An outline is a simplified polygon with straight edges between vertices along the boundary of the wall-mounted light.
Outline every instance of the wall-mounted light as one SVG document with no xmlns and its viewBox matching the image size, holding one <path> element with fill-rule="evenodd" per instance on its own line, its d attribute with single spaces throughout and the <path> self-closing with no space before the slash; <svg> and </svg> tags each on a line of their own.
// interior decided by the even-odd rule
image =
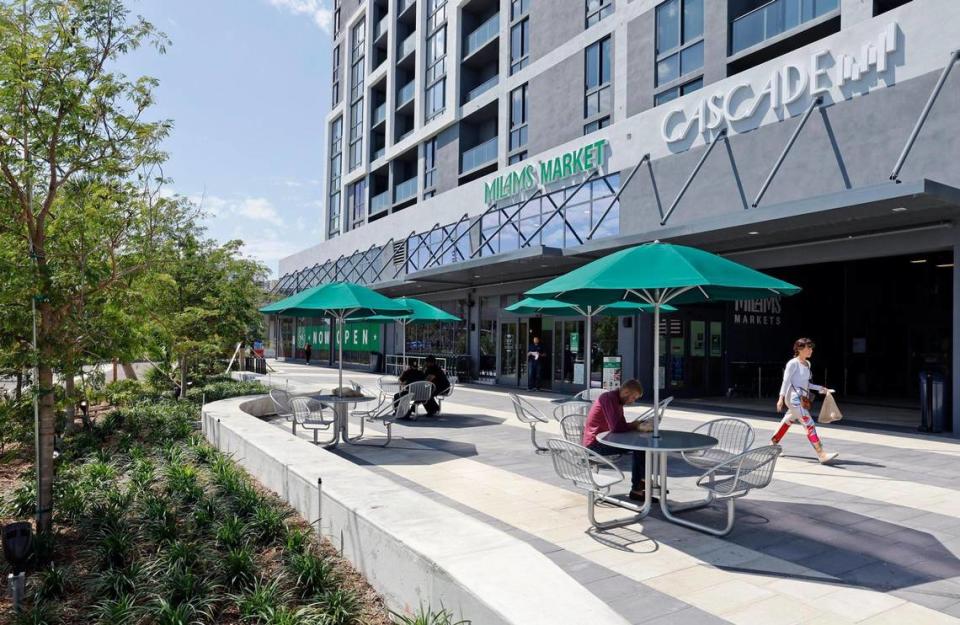
<svg viewBox="0 0 960 625">
<path fill-rule="evenodd" d="M 896 213 L 903 212 L 907 211 L 908 209 L 905 207 L 896 207 L 892 209 L 892 212 Z"/>
<path fill-rule="evenodd" d="M 761 234 L 757 231 L 752 231 L 748 232 L 748 235 L 757 235 Z"/>
<path fill-rule="evenodd" d="M 922 264 L 927 262 L 927 259 L 913 259 L 909 261 L 912 264 Z"/>
<path fill-rule="evenodd" d="M 954 263 L 944 263 L 942 264 L 937 264 L 936 267 L 941 268 L 952 268 L 954 267 Z"/>
</svg>

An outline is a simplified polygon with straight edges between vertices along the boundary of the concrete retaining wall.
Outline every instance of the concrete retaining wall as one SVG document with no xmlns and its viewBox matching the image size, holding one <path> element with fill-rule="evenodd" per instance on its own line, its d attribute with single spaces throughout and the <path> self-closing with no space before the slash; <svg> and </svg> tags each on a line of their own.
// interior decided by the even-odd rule
<svg viewBox="0 0 960 625">
<path fill-rule="evenodd" d="M 582 625 L 623 624 L 627 622 L 530 545 L 316 446 L 258 418 L 273 411 L 268 397 L 232 398 L 205 405 L 202 417 L 203 433 L 214 446 L 230 455 L 262 484 L 282 497 L 336 546 L 385 598 L 389 607 L 399 612 L 414 611 L 421 605 L 438 609 L 441 605 L 477 625 Z"/>
</svg>

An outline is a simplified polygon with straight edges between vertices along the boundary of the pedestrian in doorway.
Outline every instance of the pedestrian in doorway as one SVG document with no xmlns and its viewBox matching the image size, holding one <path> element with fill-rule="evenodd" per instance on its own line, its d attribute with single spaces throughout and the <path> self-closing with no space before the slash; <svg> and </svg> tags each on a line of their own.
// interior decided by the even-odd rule
<svg viewBox="0 0 960 625">
<path fill-rule="evenodd" d="M 304 349 L 306 364 L 310 364 L 312 353 L 312 347 L 310 343 L 306 343 Z"/>
<path fill-rule="evenodd" d="M 528 390 L 540 390 L 540 369 L 541 359 L 544 353 L 544 348 L 540 341 L 539 336 L 533 336 L 527 353 L 528 365 Z"/>
<path fill-rule="evenodd" d="M 810 382 L 811 374 L 810 361 L 815 345 L 810 338 L 801 338 L 794 342 L 793 350 L 794 356 L 786 365 L 776 407 L 778 412 L 785 412 L 780 427 L 771 440 L 771 444 L 778 445 L 792 423 L 800 422 L 806 430 L 807 437 L 822 464 L 830 463 L 840 455 L 835 452 L 829 453 L 825 451 L 816 429 L 810 410 L 812 403 L 811 390 L 824 394 L 833 392 L 833 390 Z"/>
</svg>

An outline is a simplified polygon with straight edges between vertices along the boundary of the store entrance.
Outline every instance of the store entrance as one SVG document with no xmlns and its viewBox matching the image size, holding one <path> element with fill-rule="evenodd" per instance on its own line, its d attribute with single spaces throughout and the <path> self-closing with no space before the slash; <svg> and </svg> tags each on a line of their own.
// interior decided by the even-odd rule
<svg viewBox="0 0 960 625">
<path fill-rule="evenodd" d="M 536 385 L 540 388 L 550 388 L 550 373 L 552 369 L 551 357 L 552 329 L 549 324 L 545 324 L 542 318 L 534 317 L 530 318 L 510 319 L 502 320 L 500 342 L 500 371 L 497 383 L 526 389 L 528 382 L 528 350 L 534 336 L 539 337 L 544 349 L 539 368 L 541 377 Z"/>
<path fill-rule="evenodd" d="M 724 391 L 724 322 L 725 308 L 722 304 L 699 307 L 685 307 L 662 318 L 660 327 L 661 387 L 666 393 L 678 397 L 700 397 L 722 395 Z"/>
</svg>

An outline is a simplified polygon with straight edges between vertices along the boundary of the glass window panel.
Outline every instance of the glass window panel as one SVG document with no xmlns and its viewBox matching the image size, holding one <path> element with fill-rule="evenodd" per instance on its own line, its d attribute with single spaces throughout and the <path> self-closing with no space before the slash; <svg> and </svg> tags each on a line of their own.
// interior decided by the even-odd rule
<svg viewBox="0 0 960 625">
<path fill-rule="evenodd" d="M 512 225 L 506 225 L 500 234 L 500 251 L 504 252 L 518 249 L 519 245 L 517 230 Z"/>
<path fill-rule="evenodd" d="M 686 43 L 703 35 L 703 0 L 684 0 L 683 23 L 683 42 Z"/>
<path fill-rule="evenodd" d="M 599 109 L 598 112 L 604 113 L 612 110 L 612 101 L 613 91 L 611 87 L 605 87 L 598 92 L 599 100 L 598 105 Z"/>
<path fill-rule="evenodd" d="M 680 75 L 686 74 L 699 69 L 703 67 L 704 57 L 704 43 L 700 42 L 692 46 L 686 48 L 681 52 Z"/>
<path fill-rule="evenodd" d="M 567 207 L 566 216 L 569 225 L 582 241 L 589 234 L 591 221 L 591 205 L 588 203 Z M 572 245 L 578 245 L 577 239 L 570 233 L 569 228 L 566 237 L 568 247 Z"/>
<path fill-rule="evenodd" d="M 560 215 L 557 215 L 544 226 L 542 233 L 542 244 L 551 247 L 564 247 L 564 222 Z"/>
<path fill-rule="evenodd" d="M 685 94 L 691 93 L 700 89 L 703 87 L 703 78 L 699 78 L 695 80 L 687 83 L 680 88 L 682 95 L 687 95 Z"/>
<path fill-rule="evenodd" d="M 679 67 L 680 54 L 675 54 L 662 60 L 657 63 L 657 83 L 658 85 L 667 83 L 678 78 L 680 74 Z"/>
<path fill-rule="evenodd" d="M 601 85 L 610 82 L 611 78 L 611 67 L 612 47 L 611 49 L 612 40 L 608 37 L 601 42 L 601 73 L 600 77 Z"/>
<path fill-rule="evenodd" d="M 680 45 L 680 31 L 679 8 L 680 0 L 670 0 L 657 7 L 656 14 L 656 50 L 657 54 L 671 50 Z"/>
<path fill-rule="evenodd" d="M 600 79 L 600 72 L 599 68 L 600 62 L 600 48 L 598 44 L 593 44 L 586 49 L 586 87 L 590 89 L 598 87 Z"/>
</svg>

